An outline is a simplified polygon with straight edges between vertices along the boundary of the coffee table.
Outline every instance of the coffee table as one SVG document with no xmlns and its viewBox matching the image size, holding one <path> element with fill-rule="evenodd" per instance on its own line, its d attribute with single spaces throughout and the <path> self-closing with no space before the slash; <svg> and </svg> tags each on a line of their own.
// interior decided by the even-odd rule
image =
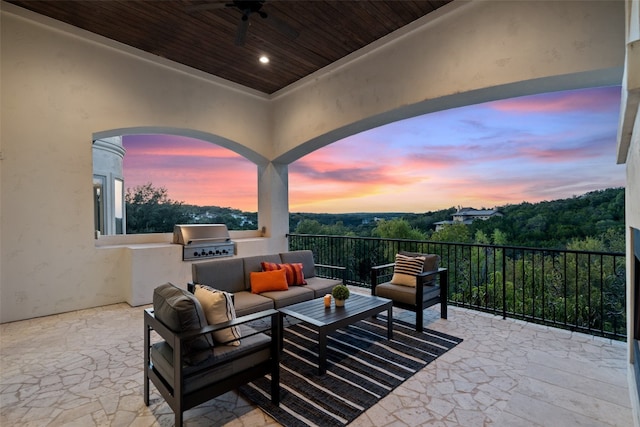
<svg viewBox="0 0 640 427">
<path fill-rule="evenodd" d="M 325 307 L 322 298 L 302 302 L 279 309 L 281 328 L 284 316 L 290 316 L 303 322 L 318 332 L 319 354 L 319 375 L 324 375 L 326 371 L 327 357 L 327 334 L 366 318 L 374 316 L 387 309 L 387 336 L 389 340 L 393 338 L 392 315 L 393 302 L 389 299 L 373 296 L 352 294 L 345 302 L 345 307 L 336 307 L 334 302 L 330 307 Z"/>
</svg>

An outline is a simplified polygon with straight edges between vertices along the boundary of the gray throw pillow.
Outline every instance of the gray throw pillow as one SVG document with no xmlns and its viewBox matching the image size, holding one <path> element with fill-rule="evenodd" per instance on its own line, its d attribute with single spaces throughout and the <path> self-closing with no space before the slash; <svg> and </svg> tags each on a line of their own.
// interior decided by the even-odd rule
<svg viewBox="0 0 640 427">
<path fill-rule="evenodd" d="M 153 301 L 155 317 L 170 329 L 177 333 L 204 328 L 208 325 L 205 314 L 198 300 L 190 293 L 177 287 L 170 283 L 167 283 L 158 287 L 154 290 Z M 183 346 L 183 358 L 189 364 L 198 364 L 213 355 L 214 340 L 210 335 L 204 335 L 185 342 Z"/>
</svg>

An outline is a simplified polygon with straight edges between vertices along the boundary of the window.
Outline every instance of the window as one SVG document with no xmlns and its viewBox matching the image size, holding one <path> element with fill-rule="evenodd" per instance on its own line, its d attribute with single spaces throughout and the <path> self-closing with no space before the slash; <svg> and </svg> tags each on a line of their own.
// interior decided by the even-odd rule
<svg viewBox="0 0 640 427">
<path fill-rule="evenodd" d="M 257 168 L 255 164 L 230 150 L 207 141 L 181 136 L 158 134 L 126 135 L 122 137 L 122 146 L 125 153 L 122 164 L 122 175 L 124 179 L 115 185 L 116 193 L 120 184 L 125 206 L 116 207 L 116 229 L 120 219 L 127 234 L 171 232 L 175 224 L 204 223 L 224 223 L 229 230 L 257 230 Z"/>
<path fill-rule="evenodd" d="M 123 180 L 116 178 L 114 181 L 114 196 L 113 200 L 115 225 L 115 234 L 124 234 L 124 190 L 123 192 L 124 185 Z"/>
<path fill-rule="evenodd" d="M 105 186 L 105 181 L 106 177 L 97 175 L 94 175 L 93 180 L 93 188 L 94 210 L 94 230 L 97 232 L 96 235 L 101 234 L 105 234 L 105 226 L 104 222 L 105 214 L 104 198 L 103 197 Z"/>
</svg>

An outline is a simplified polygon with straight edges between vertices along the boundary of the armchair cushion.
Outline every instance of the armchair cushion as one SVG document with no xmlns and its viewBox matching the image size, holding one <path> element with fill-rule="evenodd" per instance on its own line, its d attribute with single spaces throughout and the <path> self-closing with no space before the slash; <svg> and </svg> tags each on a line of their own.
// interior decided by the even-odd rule
<svg viewBox="0 0 640 427">
<path fill-rule="evenodd" d="M 267 335 L 260 333 L 256 334 L 256 330 L 241 324 L 242 331 L 248 338 L 242 338 L 242 344 L 238 347 L 221 345 L 215 347 L 215 354 L 200 362 L 196 365 L 185 366 L 183 371 L 184 379 L 184 392 L 188 393 L 196 391 L 201 388 L 237 374 L 269 359 L 271 338 Z M 151 345 L 150 356 L 154 367 L 169 384 L 174 384 L 173 349 L 164 341 Z"/>
<path fill-rule="evenodd" d="M 174 332 L 177 333 L 193 330 L 198 330 L 207 326 L 206 316 L 200 303 L 194 296 L 185 290 L 181 289 L 170 283 L 167 283 L 156 288 L 153 295 L 153 305 L 156 318 Z M 196 364 L 206 359 L 213 354 L 214 341 L 210 335 L 203 335 L 186 342 L 183 347 L 183 353 L 185 357 L 185 361 L 190 364 Z"/>
<path fill-rule="evenodd" d="M 230 293 L 214 289 L 210 287 L 196 284 L 194 294 L 202 306 L 209 325 L 216 325 L 236 318 L 236 313 Z M 213 336 L 216 343 L 234 346 L 241 345 L 238 340 L 241 336 L 240 330 L 236 325 L 228 328 L 213 332 Z"/>
<path fill-rule="evenodd" d="M 409 306 L 416 306 L 416 288 L 402 285 L 397 285 L 387 282 L 388 283 L 381 284 L 376 287 L 376 295 L 380 297 L 387 298 L 399 303 Z M 440 293 L 440 287 L 432 286 L 434 287 L 425 288 L 423 292 L 423 301 L 427 301 L 439 297 Z"/>
<path fill-rule="evenodd" d="M 416 285 L 416 276 L 422 272 L 425 264 L 425 257 L 423 256 L 412 257 L 397 253 L 395 261 L 394 272 L 391 283 L 395 285 L 399 285 L 415 287 Z"/>
</svg>

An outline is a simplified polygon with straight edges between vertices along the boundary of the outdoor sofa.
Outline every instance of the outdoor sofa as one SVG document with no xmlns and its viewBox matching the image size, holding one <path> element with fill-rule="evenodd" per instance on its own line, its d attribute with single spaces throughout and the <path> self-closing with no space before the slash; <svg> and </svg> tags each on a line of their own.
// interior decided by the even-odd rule
<svg viewBox="0 0 640 427">
<path fill-rule="evenodd" d="M 269 309 L 278 309 L 296 303 L 321 297 L 331 292 L 334 286 L 344 282 L 344 274 L 347 269 L 343 267 L 324 265 L 315 263 L 312 251 L 308 250 L 298 250 L 284 253 L 263 255 L 247 257 L 228 258 L 192 263 L 192 276 L 193 282 L 188 285 L 189 290 L 193 290 L 196 284 L 205 285 L 215 289 L 228 292 L 233 295 L 235 311 L 237 316 L 242 316 Z M 267 290 L 258 293 L 252 292 L 252 275 L 255 280 L 256 274 L 263 272 L 263 263 L 267 263 L 284 265 L 289 264 L 302 264 L 302 271 L 306 285 L 289 285 L 286 290 Z M 333 278 L 325 278 L 316 276 L 316 268 L 323 268 L 333 272 Z"/>
</svg>

